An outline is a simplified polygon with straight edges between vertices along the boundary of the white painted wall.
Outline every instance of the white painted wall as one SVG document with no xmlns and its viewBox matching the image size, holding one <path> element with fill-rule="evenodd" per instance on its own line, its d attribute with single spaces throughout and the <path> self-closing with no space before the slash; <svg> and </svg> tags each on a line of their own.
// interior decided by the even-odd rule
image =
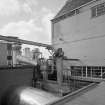
<svg viewBox="0 0 105 105">
<path fill-rule="evenodd" d="M 99 66 L 104 66 L 105 64 L 105 37 L 96 38 L 96 39 L 83 40 L 82 39 L 90 37 L 98 36 L 102 36 L 105 35 L 105 15 L 104 15 L 94 18 L 91 17 L 91 10 L 90 8 L 95 5 L 102 2 L 105 2 L 105 0 L 100 0 L 100 1 L 92 3 L 92 4 L 87 6 L 80 9 L 81 13 L 71 17 L 69 17 L 65 19 L 53 24 L 52 35 L 52 42 L 54 47 L 57 48 L 63 48 L 65 55 L 69 58 L 76 58 L 81 59 L 81 62 L 85 65 Z M 76 41 L 78 40 L 82 40 L 83 41 Z M 60 39 L 61 37 L 62 41 L 58 39 Z"/>
</svg>

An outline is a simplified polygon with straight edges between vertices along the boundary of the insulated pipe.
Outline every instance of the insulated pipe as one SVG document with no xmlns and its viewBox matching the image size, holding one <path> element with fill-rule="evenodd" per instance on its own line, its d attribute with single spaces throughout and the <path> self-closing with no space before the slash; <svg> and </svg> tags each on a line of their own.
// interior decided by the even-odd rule
<svg viewBox="0 0 105 105">
<path fill-rule="evenodd" d="M 16 56 L 17 61 L 29 64 L 36 66 L 37 65 L 37 61 L 35 60 L 30 59 L 26 57 L 18 55 L 19 56 Z"/>
<path fill-rule="evenodd" d="M 50 93 L 46 92 L 42 90 L 37 89 L 32 87 L 22 86 L 12 86 L 8 88 L 4 93 L 1 98 L 1 102 L 0 105 L 49 105 L 54 102 L 58 100 L 59 98 L 60 100 L 60 98 Z"/>
<path fill-rule="evenodd" d="M 0 40 L 4 40 L 10 42 L 14 42 L 22 44 L 27 44 L 32 45 L 45 47 L 50 49 L 51 48 L 52 50 L 52 45 L 45 44 L 32 41 L 29 41 L 16 38 L 17 39 L 10 37 L 0 35 Z"/>
</svg>

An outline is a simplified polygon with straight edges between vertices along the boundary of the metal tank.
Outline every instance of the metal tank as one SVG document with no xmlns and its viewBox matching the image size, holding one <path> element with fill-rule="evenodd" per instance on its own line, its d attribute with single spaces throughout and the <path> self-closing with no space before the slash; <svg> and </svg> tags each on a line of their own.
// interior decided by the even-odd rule
<svg viewBox="0 0 105 105">
<path fill-rule="evenodd" d="M 32 87 L 19 87 L 13 86 L 9 88 L 8 88 L 6 92 L 5 90 L 5 92 L 1 98 L 1 103 L 0 105 L 50 105 L 50 103 L 51 103 L 58 100 L 60 98 L 50 93 L 46 92 L 42 90 L 37 89 Z"/>
</svg>

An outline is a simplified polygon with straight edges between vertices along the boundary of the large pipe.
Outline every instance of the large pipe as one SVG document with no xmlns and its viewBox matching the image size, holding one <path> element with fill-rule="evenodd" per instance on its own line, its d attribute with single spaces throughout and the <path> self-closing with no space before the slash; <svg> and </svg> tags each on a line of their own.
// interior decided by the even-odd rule
<svg viewBox="0 0 105 105">
<path fill-rule="evenodd" d="M 37 42 L 24 40 L 16 38 L 9 37 L 0 35 L 0 40 L 4 40 L 10 42 L 14 42 L 22 44 L 27 44 L 31 45 L 40 46 L 48 48 L 51 48 L 52 50 L 52 45 L 40 43 Z"/>
<path fill-rule="evenodd" d="M 46 92 L 42 90 L 36 89 L 36 88 L 21 86 L 23 87 L 17 86 L 19 87 L 15 86 L 12 86 L 8 88 L 3 95 L 1 99 L 1 101 L 0 105 L 50 105 L 50 103 L 51 103 L 58 100 L 59 98 L 60 100 L 60 98 L 50 93 Z"/>
<path fill-rule="evenodd" d="M 18 55 L 19 56 L 16 56 L 17 61 L 20 62 L 26 63 L 29 64 L 36 66 L 37 65 L 37 61 L 35 60 L 30 59 L 26 57 Z"/>
</svg>

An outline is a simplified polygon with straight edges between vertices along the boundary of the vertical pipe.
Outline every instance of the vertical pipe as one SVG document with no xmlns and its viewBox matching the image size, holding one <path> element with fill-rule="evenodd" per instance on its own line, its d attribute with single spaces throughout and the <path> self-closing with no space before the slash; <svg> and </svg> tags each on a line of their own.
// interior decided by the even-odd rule
<svg viewBox="0 0 105 105">
<path fill-rule="evenodd" d="M 62 76 L 63 70 L 63 58 L 61 57 L 57 57 L 56 62 L 57 74 L 57 79 L 59 90 L 60 95 L 62 95 L 62 87 L 63 75 Z"/>
</svg>

